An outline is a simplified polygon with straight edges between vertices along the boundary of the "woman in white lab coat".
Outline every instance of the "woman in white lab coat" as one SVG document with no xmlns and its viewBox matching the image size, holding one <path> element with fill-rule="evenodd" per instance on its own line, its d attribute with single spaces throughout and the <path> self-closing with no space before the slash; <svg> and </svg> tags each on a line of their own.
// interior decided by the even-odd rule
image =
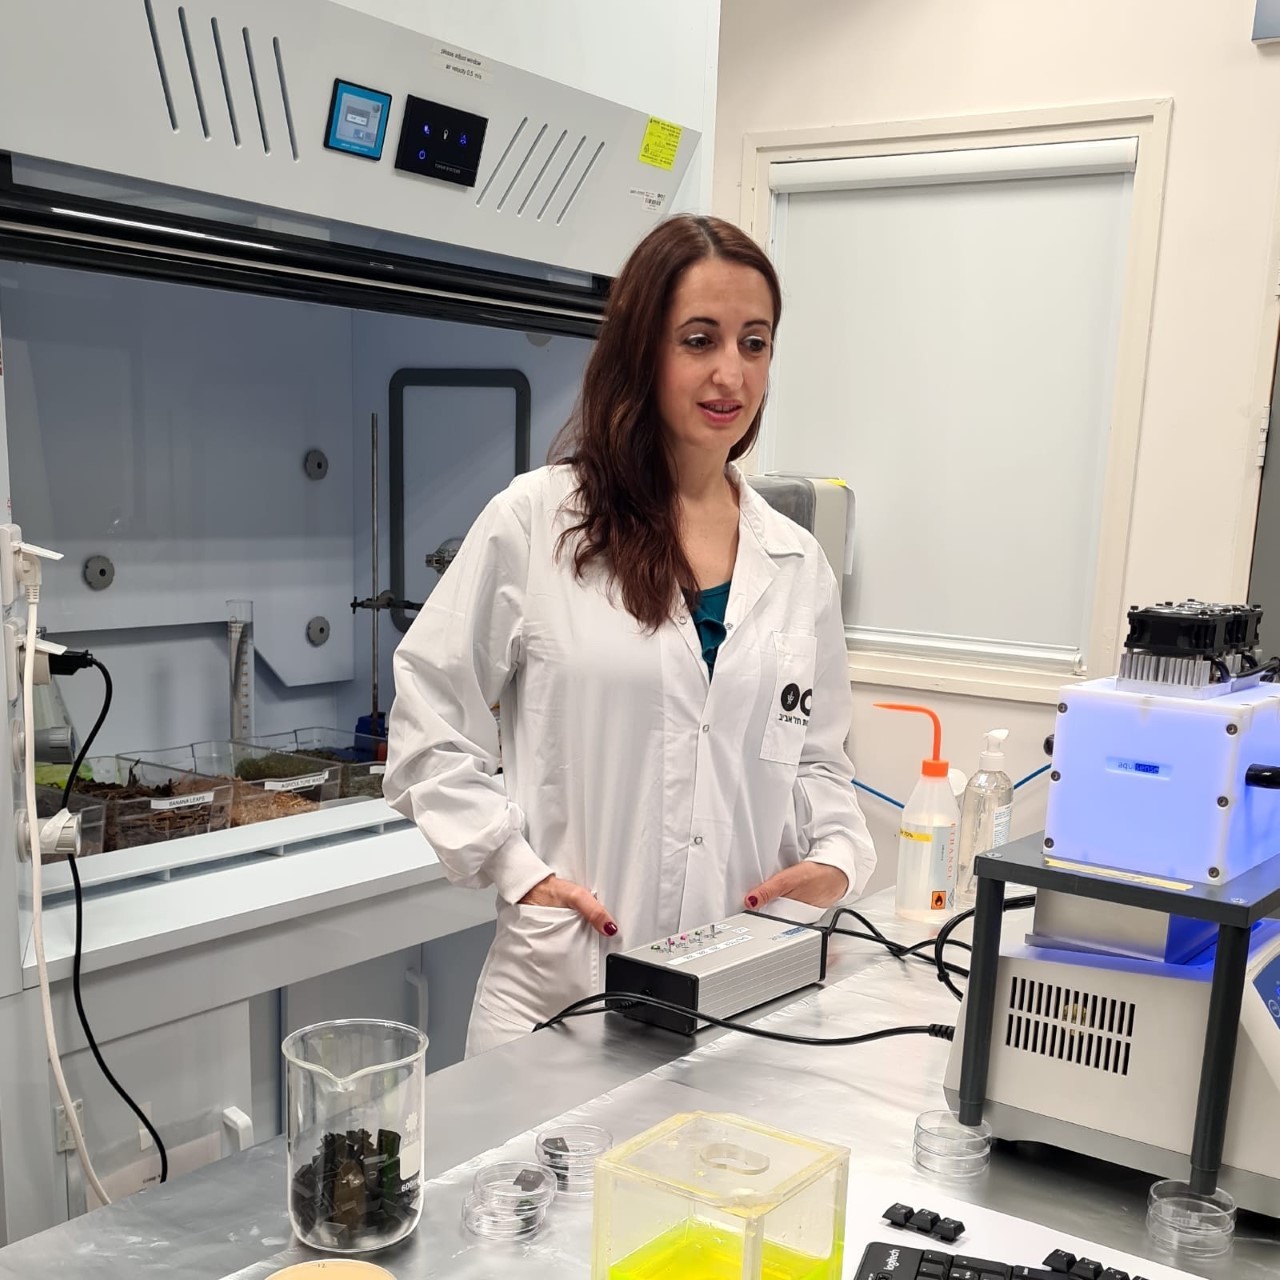
<svg viewBox="0 0 1280 1280">
<path fill-rule="evenodd" d="M 613 285 L 599 341 L 590 355 L 578 408 L 554 450 L 558 463 L 519 477 L 487 506 L 396 652 L 385 795 L 425 834 L 454 884 L 497 889 L 497 934 L 479 983 L 468 1039 L 469 1055 L 515 1038 L 573 1001 L 603 990 L 605 956 L 754 907 L 809 919 L 863 891 L 876 862 L 843 747 L 852 715 L 838 583 L 815 540 L 756 496 L 733 464 L 756 440 L 782 305 L 778 279 L 765 254 L 737 228 L 713 218 L 676 217 L 662 222 L 636 249 Z M 502 774 L 492 707 L 501 702 Z"/>
</svg>

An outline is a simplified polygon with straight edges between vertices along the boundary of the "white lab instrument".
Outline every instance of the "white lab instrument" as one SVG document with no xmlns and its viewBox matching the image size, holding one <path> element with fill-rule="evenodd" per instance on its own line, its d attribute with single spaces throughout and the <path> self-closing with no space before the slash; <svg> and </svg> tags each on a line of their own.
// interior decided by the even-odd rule
<svg viewBox="0 0 1280 1280">
<path fill-rule="evenodd" d="M 1169 1178 L 1184 1177 L 1191 1149 L 1213 957 L 1205 954 L 1194 964 L 1171 964 L 1072 950 L 1006 945 L 998 968 L 996 1021 L 984 1118 L 999 1139 L 1044 1143 Z M 1254 933 L 1219 1182 L 1240 1206 L 1280 1218 L 1280 923 L 1268 923 Z M 962 1014 L 946 1074 L 946 1094 L 957 1105 L 964 1026 Z"/>
<path fill-rule="evenodd" d="M 1280 924 L 1266 919 L 1280 899 L 1280 689 L 1257 657 L 1259 610 L 1188 603 L 1133 610 L 1120 676 L 1063 689 L 1052 747 L 1051 793 L 1043 841 L 1019 842 L 980 860 L 972 978 L 946 1077 L 946 1094 L 963 1119 L 980 1114 L 998 1138 L 1044 1142 L 1178 1180 L 1191 1168 L 1190 1185 L 1162 1183 L 1152 1188 L 1149 1227 L 1156 1238 L 1205 1257 L 1229 1247 L 1235 1205 L 1280 1216 Z M 993 969 L 986 959 L 997 935 L 983 921 L 983 891 L 1004 878 L 1039 885 L 1034 924 L 1023 945 L 1005 945 Z M 990 1017 L 989 1056 L 982 1103 L 981 1029 Z"/>
</svg>

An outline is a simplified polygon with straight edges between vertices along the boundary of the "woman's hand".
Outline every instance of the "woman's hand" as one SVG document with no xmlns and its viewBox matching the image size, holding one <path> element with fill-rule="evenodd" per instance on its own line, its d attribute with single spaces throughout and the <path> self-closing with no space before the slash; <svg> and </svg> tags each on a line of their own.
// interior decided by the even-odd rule
<svg viewBox="0 0 1280 1280">
<path fill-rule="evenodd" d="M 619 928 L 608 911 L 586 888 L 572 882 L 553 875 L 536 884 L 520 901 L 520 905 L 552 907 L 574 910 L 596 931 L 609 938 L 616 937 Z"/>
<path fill-rule="evenodd" d="M 780 898 L 786 898 L 824 909 L 833 906 L 847 894 L 849 886 L 846 874 L 837 868 L 822 863 L 805 860 L 776 874 L 746 895 L 745 902 L 748 908 L 756 910 Z"/>
</svg>

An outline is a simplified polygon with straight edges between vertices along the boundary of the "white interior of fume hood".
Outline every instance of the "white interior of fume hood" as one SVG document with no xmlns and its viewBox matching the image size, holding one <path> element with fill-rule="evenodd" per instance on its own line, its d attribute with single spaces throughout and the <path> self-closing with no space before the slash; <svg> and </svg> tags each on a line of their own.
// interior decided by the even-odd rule
<svg viewBox="0 0 1280 1280">
<path fill-rule="evenodd" d="M 349 729 L 371 708 L 371 614 L 350 604 L 372 593 L 370 414 L 379 416 L 380 589 L 390 587 L 388 386 L 401 368 L 504 368 L 523 372 L 531 387 L 530 465 L 539 465 L 571 409 L 590 341 L 347 309 L 29 264 L 1 263 L 0 330 L 13 517 L 27 539 L 65 553 L 46 575 L 40 613 L 52 639 L 95 653 L 112 672 L 116 697 L 93 754 L 143 751 L 229 736 L 230 706 L 227 600 L 253 601 L 256 734 L 316 726 Z M 405 596 L 422 601 L 439 579 L 424 559 L 448 537 L 459 537 L 514 472 L 515 395 L 496 389 L 410 388 L 405 392 Z M 340 839 L 354 825 L 381 832 L 392 811 L 375 802 L 86 859 L 82 869 L 90 884 L 122 875 L 163 874 L 166 866 L 224 862 L 260 850 L 266 857 Z M 101 682 L 87 671 L 59 681 L 78 734 L 87 733 L 100 706 Z M 400 635 L 385 612 L 380 623 L 380 707 L 385 713 L 393 694 L 391 658 Z M 106 590 L 90 590 L 82 566 L 93 555 L 110 556 L 116 577 Z M 309 479 L 302 458 L 318 447 L 329 460 L 325 478 Z M 318 648 L 306 636 L 307 622 L 318 615 L 329 620 L 330 638 Z"/>
</svg>

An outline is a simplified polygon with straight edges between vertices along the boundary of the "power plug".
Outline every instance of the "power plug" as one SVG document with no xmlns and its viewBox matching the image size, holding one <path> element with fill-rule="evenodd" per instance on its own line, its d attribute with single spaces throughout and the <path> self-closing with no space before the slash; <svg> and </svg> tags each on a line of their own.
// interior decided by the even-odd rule
<svg viewBox="0 0 1280 1280">
<path fill-rule="evenodd" d="M 38 594 L 42 575 L 40 561 L 45 560 L 56 562 L 64 558 L 62 553 L 19 541 L 13 541 L 10 546 L 15 582 L 15 590 L 20 587 L 25 592 L 30 593 L 27 598 L 33 598 Z"/>
</svg>

